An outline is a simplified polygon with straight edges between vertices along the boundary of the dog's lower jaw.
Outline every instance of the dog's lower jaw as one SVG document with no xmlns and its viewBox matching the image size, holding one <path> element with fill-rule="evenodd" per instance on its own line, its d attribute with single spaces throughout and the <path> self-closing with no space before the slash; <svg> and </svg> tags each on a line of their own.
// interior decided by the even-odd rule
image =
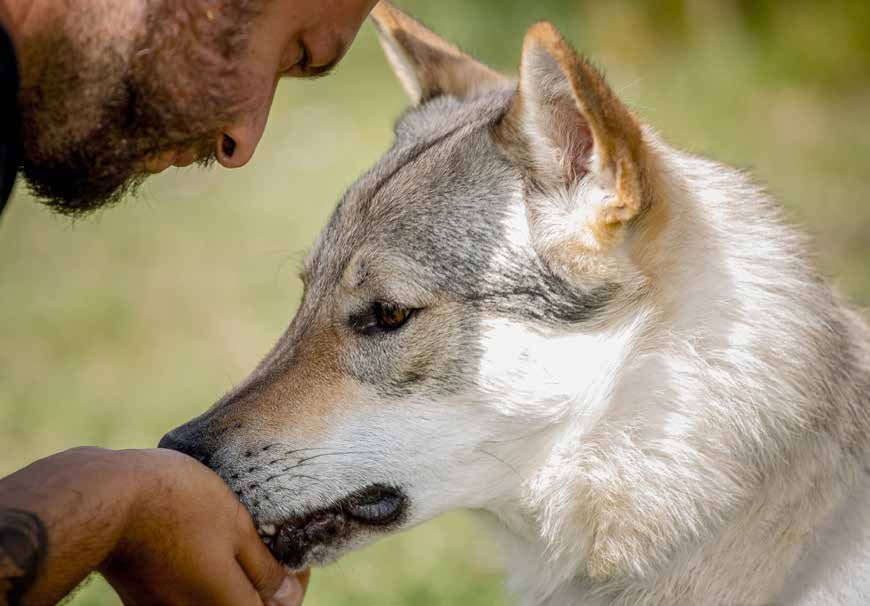
<svg viewBox="0 0 870 606">
<path fill-rule="evenodd" d="M 373 484 L 356 491 L 337 501 L 331 506 L 288 519 L 278 526 L 261 527 L 261 534 L 265 542 L 277 559 L 290 569 L 299 570 L 312 564 L 325 565 L 333 562 L 341 554 L 365 537 L 375 535 L 386 530 L 394 530 L 401 526 L 407 516 L 408 498 L 402 490 L 380 484 Z"/>
</svg>

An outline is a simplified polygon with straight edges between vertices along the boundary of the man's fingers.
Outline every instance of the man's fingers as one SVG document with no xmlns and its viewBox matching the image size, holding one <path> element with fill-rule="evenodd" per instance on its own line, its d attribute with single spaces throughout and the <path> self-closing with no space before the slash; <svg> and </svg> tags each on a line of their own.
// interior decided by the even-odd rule
<svg viewBox="0 0 870 606">
<path fill-rule="evenodd" d="M 302 602 L 307 584 L 307 575 L 305 579 L 305 587 L 297 576 L 290 573 L 278 562 L 274 558 L 257 536 L 256 544 L 241 548 L 238 558 L 239 562 L 259 595 L 266 606 L 298 606 Z"/>
<path fill-rule="evenodd" d="M 266 606 L 298 606 L 302 602 L 307 584 L 307 575 L 305 579 L 305 586 L 297 576 L 290 573 L 276 560 L 264 544 L 254 528 L 253 523 L 248 520 L 242 538 L 242 542 L 237 558 L 243 570 Z"/>
<path fill-rule="evenodd" d="M 220 584 L 209 588 L 208 595 L 203 599 L 195 599 L 189 603 L 207 603 L 214 606 L 263 606 L 264 601 L 249 579 L 246 572 L 234 561 L 231 570 L 224 572 L 220 579 Z M 172 600 L 166 600 L 166 603 L 176 603 Z M 179 603 L 188 603 L 184 600 Z"/>
</svg>

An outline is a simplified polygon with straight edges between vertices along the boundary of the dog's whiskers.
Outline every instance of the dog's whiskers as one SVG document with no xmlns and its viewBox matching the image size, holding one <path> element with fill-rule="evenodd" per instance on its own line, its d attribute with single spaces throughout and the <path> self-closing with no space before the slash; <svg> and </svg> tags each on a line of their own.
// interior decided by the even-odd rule
<svg viewBox="0 0 870 606">
<path fill-rule="evenodd" d="M 299 474 L 282 473 L 278 473 L 268 477 L 264 480 L 264 484 L 271 482 L 279 478 L 284 478 L 285 476 L 288 480 L 299 479 L 306 479 L 319 482 L 322 480 L 314 476 Z"/>
</svg>

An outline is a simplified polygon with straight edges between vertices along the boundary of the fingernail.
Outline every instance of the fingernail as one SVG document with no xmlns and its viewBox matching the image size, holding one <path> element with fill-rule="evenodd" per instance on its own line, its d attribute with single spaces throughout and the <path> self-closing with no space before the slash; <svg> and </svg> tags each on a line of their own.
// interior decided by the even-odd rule
<svg viewBox="0 0 870 606">
<path fill-rule="evenodd" d="M 277 591 L 269 602 L 269 606 L 298 606 L 301 602 L 303 595 L 301 583 L 294 577 L 286 577 Z"/>
</svg>

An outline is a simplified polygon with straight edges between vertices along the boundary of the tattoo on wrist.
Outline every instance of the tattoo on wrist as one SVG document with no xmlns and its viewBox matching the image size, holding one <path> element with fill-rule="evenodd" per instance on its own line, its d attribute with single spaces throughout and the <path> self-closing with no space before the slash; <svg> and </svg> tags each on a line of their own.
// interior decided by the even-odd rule
<svg viewBox="0 0 870 606">
<path fill-rule="evenodd" d="M 47 540 L 45 528 L 40 519 L 33 513 L 16 509 L 0 509 L 0 605 L 16 606 L 26 591 L 33 583 L 45 554 Z"/>
</svg>

